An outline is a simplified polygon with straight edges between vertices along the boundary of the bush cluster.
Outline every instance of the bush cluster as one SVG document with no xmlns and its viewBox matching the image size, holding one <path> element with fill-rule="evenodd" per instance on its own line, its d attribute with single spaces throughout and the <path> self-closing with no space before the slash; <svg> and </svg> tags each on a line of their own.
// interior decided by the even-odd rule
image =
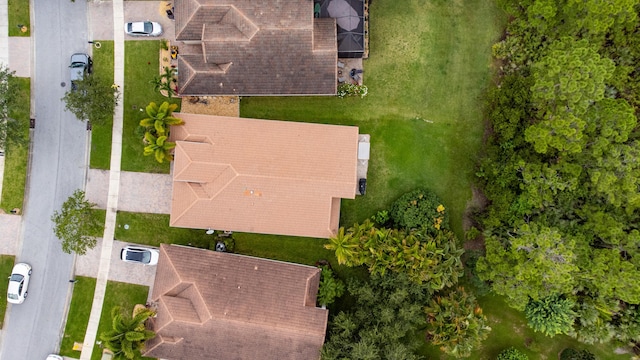
<svg viewBox="0 0 640 360">
<path fill-rule="evenodd" d="M 396 227 L 404 229 L 425 229 L 426 232 L 432 235 L 436 235 L 441 230 L 449 230 L 449 216 L 439 197 L 433 191 L 426 189 L 418 189 L 403 195 L 392 204 L 390 215 L 393 222 Z"/>
</svg>

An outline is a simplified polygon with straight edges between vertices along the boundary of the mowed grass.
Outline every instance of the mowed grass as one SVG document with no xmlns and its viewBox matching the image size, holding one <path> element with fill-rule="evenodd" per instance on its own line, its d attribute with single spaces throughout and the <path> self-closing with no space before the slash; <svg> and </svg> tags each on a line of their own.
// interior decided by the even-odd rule
<svg viewBox="0 0 640 360">
<path fill-rule="evenodd" d="M 74 285 L 73 295 L 68 314 L 65 330 L 60 349 L 60 355 L 76 358 L 80 358 L 81 351 L 73 351 L 74 342 L 83 343 L 90 315 L 96 283 L 96 278 L 76 276 L 77 281 Z"/>
<path fill-rule="evenodd" d="M 149 288 L 146 286 L 110 281 L 107 284 L 103 306 L 97 334 L 96 340 L 99 341 L 100 334 L 112 328 L 112 323 L 111 312 L 114 307 L 119 306 L 125 311 L 132 312 L 135 304 L 146 304 L 148 295 Z M 92 355 L 92 360 L 99 360 L 102 354 L 102 350 L 99 346 L 95 346 Z"/>
<path fill-rule="evenodd" d="M 113 119 L 111 118 L 103 124 L 92 124 L 90 164 L 91 168 L 108 170 L 110 166 L 112 135 Z M 100 40 L 101 48 L 93 48 L 93 76 L 104 81 L 105 84 L 113 84 L 114 80 L 114 41 L 108 41 Z"/>
<path fill-rule="evenodd" d="M 0 329 L 3 328 L 4 320 L 5 315 L 7 307 L 7 302 L 6 295 L 8 288 L 8 280 L 4 280 L 0 282 Z M 0 255 L 0 275 L 8 277 L 10 276 L 15 261 L 15 257 L 11 255 Z"/>
<path fill-rule="evenodd" d="M 377 0 L 372 2 L 370 9 L 370 58 L 364 61 L 364 79 L 370 93 L 366 98 L 306 97 L 281 97 L 243 98 L 241 102 L 241 116 L 246 117 L 306 121 L 360 126 L 360 133 L 371 134 L 371 156 L 369 166 L 367 195 L 359 197 L 355 200 L 343 200 L 341 225 L 349 226 L 370 216 L 382 209 L 388 209 L 392 202 L 404 193 L 418 187 L 431 188 L 440 196 L 451 211 L 452 225 L 458 235 L 462 235 L 462 215 L 471 195 L 475 161 L 481 145 L 483 129 L 482 96 L 491 79 L 491 46 L 498 38 L 506 16 L 490 1 L 474 0 L 465 1 Z"/>
<path fill-rule="evenodd" d="M 30 36 L 30 32 L 31 28 L 30 23 L 30 0 L 8 0 L 8 24 L 9 36 Z M 19 25 L 26 26 L 27 30 L 26 32 L 22 32 Z"/>
<path fill-rule="evenodd" d="M 155 173 L 169 173 L 169 163 L 165 162 L 161 164 L 157 162 L 153 156 L 143 156 L 143 145 L 142 140 L 143 134 L 136 132 L 140 121 L 147 116 L 144 110 L 149 103 L 153 101 L 159 105 L 166 100 L 180 105 L 180 99 L 175 98 L 169 99 L 159 94 L 151 83 L 155 76 L 159 76 L 159 59 L 160 41 L 125 41 L 125 72 L 123 140 L 122 155 L 122 170 Z"/>
<path fill-rule="evenodd" d="M 24 129 L 18 136 L 22 137 L 22 144 L 18 144 L 13 142 L 8 142 L 5 151 L 5 157 L 4 180 L 2 186 L 2 195 L 0 203 L 0 208 L 7 212 L 15 208 L 23 209 L 27 171 L 29 139 L 30 97 L 30 78 L 14 78 L 18 85 L 18 91 L 16 105 L 9 109 L 9 117 L 14 120 L 19 122 Z"/>
</svg>

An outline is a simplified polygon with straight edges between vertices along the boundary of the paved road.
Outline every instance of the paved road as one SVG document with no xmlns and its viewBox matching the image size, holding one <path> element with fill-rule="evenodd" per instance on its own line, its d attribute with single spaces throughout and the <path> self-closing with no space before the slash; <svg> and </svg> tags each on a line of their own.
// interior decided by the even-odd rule
<svg viewBox="0 0 640 360">
<path fill-rule="evenodd" d="M 88 51 L 86 1 L 52 0 L 34 0 L 32 10 L 36 14 L 33 29 L 35 36 L 35 75 L 32 80 L 35 84 L 35 108 L 36 126 L 33 141 L 32 165 L 23 225 L 23 245 L 16 260 L 30 263 L 34 267 L 28 298 L 22 305 L 9 306 L 0 355 L 3 360 L 31 360 L 44 359 L 48 353 L 56 351 L 60 342 L 68 297 L 72 288 L 69 282 L 73 271 L 73 256 L 62 253 L 59 241 L 53 234 L 50 216 L 75 189 L 83 187 L 84 181 L 87 134 L 84 125 L 71 114 L 64 111 L 64 104 L 60 101 L 69 83 L 68 61 L 71 53 Z M 65 88 L 60 87 L 61 82 L 68 83 Z"/>
</svg>

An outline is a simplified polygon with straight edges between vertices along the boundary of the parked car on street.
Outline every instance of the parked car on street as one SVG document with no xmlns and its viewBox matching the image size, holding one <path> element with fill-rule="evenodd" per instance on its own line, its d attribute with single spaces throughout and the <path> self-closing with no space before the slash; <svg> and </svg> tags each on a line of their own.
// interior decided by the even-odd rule
<svg viewBox="0 0 640 360">
<path fill-rule="evenodd" d="M 54 354 L 51 354 L 47 356 L 46 360 L 64 360 L 62 356 Z"/>
<path fill-rule="evenodd" d="M 24 263 L 19 263 L 14 266 L 10 277 L 9 278 L 9 283 L 7 295 L 7 302 L 14 304 L 19 304 L 23 303 L 27 296 L 28 287 L 32 270 L 31 265 Z"/>
<path fill-rule="evenodd" d="M 71 56 L 70 72 L 71 89 L 74 90 L 77 88 L 75 82 L 83 79 L 86 73 L 90 71 L 90 67 L 91 61 L 90 57 L 86 54 L 82 53 L 76 53 Z"/>
<path fill-rule="evenodd" d="M 150 248 L 135 246 L 125 246 L 121 251 L 120 259 L 126 262 L 139 263 L 145 265 L 156 265 L 158 261 L 159 255 L 159 250 Z"/>
<path fill-rule="evenodd" d="M 125 24 L 125 30 L 126 34 L 133 36 L 160 36 L 162 33 L 162 28 L 160 24 L 156 22 L 146 21 L 141 21 L 137 22 L 130 22 Z"/>
</svg>

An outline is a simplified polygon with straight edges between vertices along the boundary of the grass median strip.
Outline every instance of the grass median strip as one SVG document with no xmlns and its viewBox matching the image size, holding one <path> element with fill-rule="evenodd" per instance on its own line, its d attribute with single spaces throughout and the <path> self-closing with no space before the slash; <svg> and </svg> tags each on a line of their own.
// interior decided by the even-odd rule
<svg viewBox="0 0 640 360">
<path fill-rule="evenodd" d="M 92 124 L 90 166 L 92 168 L 109 170 L 110 166 L 112 135 L 113 120 L 111 119 L 102 124 Z M 101 40 L 99 48 L 94 47 L 93 52 L 93 76 L 102 80 L 108 84 L 113 84 L 114 80 L 114 42 Z"/>
<path fill-rule="evenodd" d="M 0 206 L 6 213 L 15 208 L 23 209 L 27 172 L 29 137 L 30 99 L 30 78 L 14 78 L 18 85 L 18 92 L 16 106 L 12 107 L 9 112 L 10 118 L 15 120 L 21 124 L 23 131 L 18 135 L 23 138 L 18 142 L 12 141 L 7 143 L 5 155 L 4 180 L 2 186 L 2 197 Z"/>
<path fill-rule="evenodd" d="M 78 276 L 74 285 L 73 295 L 68 313 L 64 336 L 61 343 L 60 354 L 64 356 L 75 358 L 79 358 L 81 352 L 73 350 L 74 343 L 83 343 L 90 315 L 93 299 L 96 283 L 96 278 Z"/>
<path fill-rule="evenodd" d="M 8 0 L 7 4 L 8 6 L 8 29 L 8 36 L 30 36 L 30 0 Z"/>
<path fill-rule="evenodd" d="M 4 323 L 4 319 L 7 307 L 7 301 L 6 296 L 8 288 L 8 281 L 6 280 L 1 282 L 0 283 L 0 328 L 3 328 Z M 0 255 L 0 274 L 9 277 L 11 273 L 15 261 L 15 257 L 11 255 Z"/>
</svg>

